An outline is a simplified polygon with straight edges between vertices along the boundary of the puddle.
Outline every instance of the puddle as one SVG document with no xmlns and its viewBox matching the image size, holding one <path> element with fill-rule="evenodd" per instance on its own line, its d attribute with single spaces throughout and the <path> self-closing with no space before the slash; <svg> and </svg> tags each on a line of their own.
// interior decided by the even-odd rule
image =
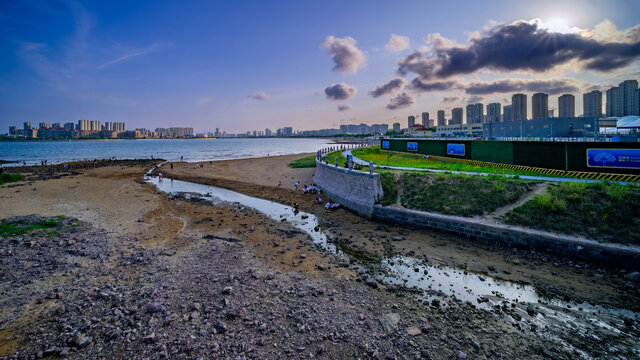
<svg viewBox="0 0 640 360">
<path fill-rule="evenodd" d="M 301 211 L 295 212 L 293 208 L 289 206 L 267 200 L 252 197 L 229 190 L 217 187 L 176 180 L 168 179 L 159 180 L 158 177 L 147 177 L 147 181 L 156 186 L 159 191 L 173 194 L 182 193 L 210 201 L 214 204 L 229 203 L 242 205 L 256 210 L 277 221 L 286 222 L 290 225 L 308 234 L 316 245 L 327 251 L 340 254 L 335 245 L 329 242 L 326 234 L 320 230 L 318 220 L 315 215 Z"/>
<path fill-rule="evenodd" d="M 479 274 L 444 265 L 427 265 L 420 262 L 415 259 L 400 256 L 382 260 L 381 264 L 387 271 L 378 277 L 386 283 L 391 283 L 421 290 L 440 292 L 448 296 L 454 297 L 462 301 L 469 302 L 480 307 L 488 307 L 484 299 L 505 300 L 533 303 L 537 303 L 541 299 L 536 293 L 534 288 L 508 281 L 499 280 L 483 274 Z"/>
<path fill-rule="evenodd" d="M 532 286 L 498 279 L 485 274 L 477 273 L 441 264 L 430 264 L 408 257 L 398 256 L 381 260 L 375 276 L 384 283 L 402 285 L 417 292 L 417 296 L 426 301 L 437 299 L 446 307 L 446 299 L 455 299 L 472 304 L 481 309 L 503 315 L 505 321 L 531 331 L 557 345 L 565 348 L 580 358 L 591 359 L 590 355 L 582 350 L 583 344 L 595 341 L 605 342 L 608 347 L 607 358 L 622 358 L 619 347 L 630 349 L 640 357 L 640 313 L 623 309 L 607 308 L 596 305 L 572 303 L 541 297 Z M 159 191 L 173 194 L 181 193 L 210 201 L 214 204 L 229 203 L 245 206 L 256 210 L 277 221 L 285 221 L 292 226 L 308 234 L 318 248 L 345 256 L 328 238 L 326 234 L 319 230 L 317 217 L 311 213 L 294 212 L 292 207 L 267 200 L 251 197 L 222 188 L 169 179 L 160 180 L 156 177 L 146 176 L 147 181 L 156 186 Z"/>
</svg>

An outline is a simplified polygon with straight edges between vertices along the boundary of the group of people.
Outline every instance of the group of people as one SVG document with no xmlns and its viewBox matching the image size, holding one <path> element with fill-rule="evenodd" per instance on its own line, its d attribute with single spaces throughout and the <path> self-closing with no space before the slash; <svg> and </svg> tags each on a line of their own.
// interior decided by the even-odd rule
<svg viewBox="0 0 640 360">
<path fill-rule="evenodd" d="M 322 205 L 323 203 L 322 196 L 321 198 L 322 190 L 318 186 L 314 184 L 308 185 L 304 184 L 302 187 L 302 191 L 304 195 L 314 194 L 318 195 L 315 201 L 318 204 Z M 332 203 L 328 201 L 324 206 L 326 212 L 329 213 L 336 209 L 342 206 L 338 203 Z M 298 190 L 300 187 L 300 182 L 296 181 L 294 184 L 295 189 Z M 294 206 L 294 210 L 298 211 L 299 204 L 295 202 Z M 278 188 L 283 184 L 278 180 Z"/>
</svg>

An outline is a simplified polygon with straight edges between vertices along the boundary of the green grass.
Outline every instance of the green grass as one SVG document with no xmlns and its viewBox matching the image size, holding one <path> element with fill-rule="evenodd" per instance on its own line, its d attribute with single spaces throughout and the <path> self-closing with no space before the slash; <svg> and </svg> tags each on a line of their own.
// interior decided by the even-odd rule
<svg viewBox="0 0 640 360">
<path fill-rule="evenodd" d="M 380 171 L 381 180 L 381 184 L 383 189 L 383 197 L 380 202 L 384 206 L 395 204 L 397 200 L 398 196 L 398 192 L 397 183 L 395 177 L 395 173 L 391 171 Z"/>
<path fill-rule="evenodd" d="M 453 161 L 449 162 L 440 160 L 431 159 L 427 159 L 421 154 L 412 154 L 388 151 L 383 151 L 378 147 L 362 148 L 353 150 L 352 154 L 360 159 L 373 162 L 377 165 L 418 168 L 454 171 L 475 172 L 484 173 L 518 175 L 541 176 L 553 176 L 551 175 L 517 170 L 491 166 L 475 165 L 455 162 Z"/>
<path fill-rule="evenodd" d="M 316 155 L 306 157 L 302 158 L 292 161 L 288 166 L 292 168 L 309 168 L 316 167 Z"/>
<path fill-rule="evenodd" d="M 516 201 L 526 192 L 530 191 L 536 183 L 497 177 L 486 177 L 462 175 L 428 174 L 413 172 L 405 172 L 402 179 L 404 188 L 401 197 L 401 202 L 404 207 L 410 209 L 460 216 L 474 216 L 492 213 L 498 208 L 505 206 Z"/>
<path fill-rule="evenodd" d="M 23 179 L 23 175 L 19 174 L 1 173 L 0 176 L 0 185 L 3 185 L 7 183 L 19 181 Z"/>
<path fill-rule="evenodd" d="M 505 215 L 504 219 L 506 223 L 525 226 L 544 230 L 585 236 L 599 241 L 640 244 L 640 187 L 629 185 L 625 186 L 614 183 L 599 182 L 594 184 L 570 183 L 550 184 L 547 193 L 538 195 L 528 202 Z"/>
<path fill-rule="evenodd" d="M 45 233 L 50 236 L 56 236 L 60 234 L 58 229 L 62 224 L 61 222 L 53 219 L 45 220 L 39 219 L 34 221 L 27 220 L 9 221 L 0 223 L 0 237 L 8 237 L 34 233 L 36 231 L 45 229 L 50 231 L 45 231 L 40 233 Z"/>
<path fill-rule="evenodd" d="M 338 166 L 341 167 L 346 167 L 347 160 L 343 155 L 342 157 L 342 152 L 340 149 L 339 151 L 335 151 L 328 154 L 325 156 L 328 156 L 328 164 L 333 165 L 335 164 L 335 159 L 337 156 L 338 160 Z M 324 160 L 324 156 L 323 154 L 323 158 Z"/>
</svg>

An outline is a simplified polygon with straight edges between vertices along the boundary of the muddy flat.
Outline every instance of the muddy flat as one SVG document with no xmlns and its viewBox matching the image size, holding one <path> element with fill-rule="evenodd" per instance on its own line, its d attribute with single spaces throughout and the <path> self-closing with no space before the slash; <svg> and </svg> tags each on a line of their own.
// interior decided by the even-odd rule
<svg viewBox="0 0 640 360">
<path fill-rule="evenodd" d="M 111 166 L 79 171 L 44 180 L 30 179 L 0 187 L 0 216 L 5 224 L 54 224 L 47 232 L 33 231 L 1 238 L 0 356 L 95 358 L 425 358 L 437 359 L 466 358 L 573 358 L 583 353 L 593 357 L 634 357 L 635 342 L 603 330 L 597 330 L 602 343 L 593 343 L 580 327 L 565 330 L 566 335 L 550 337 L 540 325 L 541 307 L 522 308 L 508 301 L 492 311 L 434 290 L 420 294 L 401 284 L 385 283 L 370 271 L 380 260 L 403 256 L 421 260 L 421 264 L 459 269 L 444 275 L 463 279 L 470 274 L 526 284 L 561 300 L 638 310 L 637 291 L 626 277 L 628 270 L 612 269 L 544 254 L 497 248 L 444 234 L 366 221 L 342 209 L 326 214 L 313 197 L 294 190 L 293 182 L 311 183 L 314 169 L 290 169 L 287 164 L 299 155 L 205 163 L 199 169 L 188 163 L 165 164 L 160 168 L 167 182 L 172 178 L 217 186 L 287 205 L 299 202 L 301 211 L 318 216 L 320 226 L 345 253 L 341 255 L 318 249 L 308 234 L 289 224 L 237 203 L 213 203 L 191 196 L 163 193 L 141 179 L 148 166 Z M 626 315 L 624 325 L 630 334 L 637 333 L 638 320 Z M 556 315 L 570 310 L 558 306 Z M 549 321 L 549 333 L 558 327 Z"/>
</svg>

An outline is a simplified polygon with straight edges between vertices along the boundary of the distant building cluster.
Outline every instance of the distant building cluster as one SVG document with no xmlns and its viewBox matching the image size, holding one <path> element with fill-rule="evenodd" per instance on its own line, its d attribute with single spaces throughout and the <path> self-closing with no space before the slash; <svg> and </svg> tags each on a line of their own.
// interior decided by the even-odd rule
<svg viewBox="0 0 640 360">
<path fill-rule="evenodd" d="M 565 124 L 581 128 L 574 130 L 576 134 L 594 133 L 593 119 L 600 119 L 604 116 L 612 118 L 633 115 L 640 116 L 640 91 L 637 80 L 627 80 L 606 91 L 606 107 L 603 113 L 603 95 L 601 91 L 595 90 L 583 94 L 583 113 L 576 117 L 575 96 L 571 94 L 563 94 L 558 97 L 557 113 L 549 105 L 549 95 L 541 92 L 533 94 L 530 104 L 526 94 L 518 93 L 512 95 L 510 104 L 491 103 L 486 105 L 479 103 L 468 104 L 466 108 L 458 107 L 453 107 L 447 120 L 445 110 L 437 110 L 437 116 L 435 120 L 430 120 L 428 112 L 422 112 L 422 125 L 416 123 L 416 115 L 409 115 L 407 121 L 407 128 L 401 129 L 400 123 L 393 123 L 393 129 L 396 133 L 402 131 L 411 136 L 431 136 L 447 135 L 482 136 L 486 129 L 483 125 L 488 124 L 506 123 L 538 120 L 541 130 L 535 134 L 551 134 L 552 120 L 558 123 L 557 129 L 562 129 Z M 513 125 L 487 127 L 491 130 L 496 129 L 506 136 L 519 136 L 531 133 Z M 570 122 L 566 119 L 580 119 L 585 121 L 574 120 Z M 527 115 L 531 105 L 531 117 Z M 528 125 L 537 127 L 532 123 Z"/>
<path fill-rule="evenodd" d="M 7 136 L 14 138 L 24 138 L 31 139 L 38 138 L 42 139 L 83 138 L 121 138 L 125 139 L 146 138 L 181 138 L 196 137 L 193 128 L 179 127 L 165 129 L 161 128 L 152 131 L 142 128 L 134 130 L 126 130 L 126 126 L 125 122 L 112 122 L 108 121 L 103 124 L 99 121 L 95 120 L 83 120 L 77 120 L 77 123 L 69 122 L 64 124 L 58 123 L 48 124 L 50 123 L 40 122 L 37 127 L 33 127 L 31 122 L 24 122 L 22 129 L 15 126 L 10 126 Z"/>
</svg>

